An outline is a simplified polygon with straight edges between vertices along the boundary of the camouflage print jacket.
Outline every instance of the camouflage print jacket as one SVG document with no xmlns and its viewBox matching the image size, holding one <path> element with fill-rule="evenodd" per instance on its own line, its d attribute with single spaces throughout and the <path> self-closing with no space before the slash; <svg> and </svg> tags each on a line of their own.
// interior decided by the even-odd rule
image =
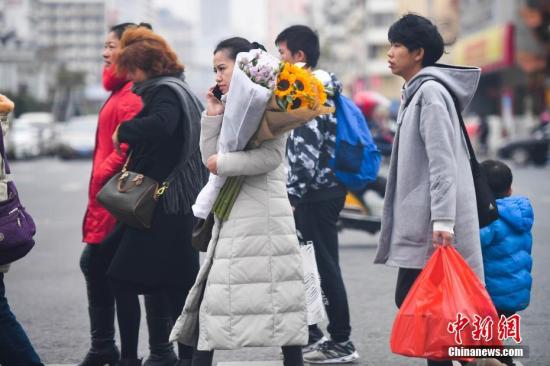
<svg viewBox="0 0 550 366">
<path fill-rule="evenodd" d="M 287 154 L 289 165 L 287 188 L 290 202 L 294 208 L 300 203 L 326 200 L 344 196 L 346 192 L 344 187 L 338 182 L 332 170 L 329 166 L 329 161 L 334 157 L 336 137 L 336 118 L 335 114 L 321 116 L 292 131 L 289 137 L 287 147 Z M 340 92 L 342 88 L 341 84 L 334 75 L 318 69 L 314 74 L 323 82 L 329 95 L 328 104 L 334 106 L 333 96 L 336 91 Z"/>
</svg>

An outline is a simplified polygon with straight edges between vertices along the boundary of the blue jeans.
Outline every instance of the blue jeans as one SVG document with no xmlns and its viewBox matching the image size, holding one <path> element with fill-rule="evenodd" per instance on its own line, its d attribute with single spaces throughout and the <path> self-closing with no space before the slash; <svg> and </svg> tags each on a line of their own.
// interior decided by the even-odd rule
<svg viewBox="0 0 550 366">
<path fill-rule="evenodd" d="M 44 366 L 41 362 L 39 357 L 36 353 L 25 332 L 11 311 L 5 295 L 5 288 L 3 280 L 4 274 L 0 272 L 0 365 L 5 366 L 36 366 L 34 365 Z"/>
</svg>

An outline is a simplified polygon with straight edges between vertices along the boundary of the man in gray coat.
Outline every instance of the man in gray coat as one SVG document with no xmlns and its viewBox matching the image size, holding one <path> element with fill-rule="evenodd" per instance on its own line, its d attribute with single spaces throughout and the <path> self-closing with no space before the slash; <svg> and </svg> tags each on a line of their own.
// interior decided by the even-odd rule
<svg viewBox="0 0 550 366">
<path fill-rule="evenodd" d="M 397 306 L 401 305 L 413 283 L 438 245 L 454 245 L 482 281 L 484 277 L 480 243 L 475 191 L 466 143 L 462 134 L 456 108 L 448 88 L 458 100 L 458 107 L 461 111 L 469 104 L 476 90 L 480 76 L 480 69 L 457 67 L 436 64 L 444 51 L 444 43 L 436 27 L 426 18 L 412 14 L 407 14 L 393 24 L 387 35 L 391 45 L 388 55 L 388 62 L 392 73 L 406 80 L 402 92 L 402 102 L 398 116 L 398 127 L 391 156 L 383 215 L 380 240 L 375 262 L 399 268 L 395 298 Z M 452 365 L 451 361 L 428 361 L 428 365 Z"/>
</svg>

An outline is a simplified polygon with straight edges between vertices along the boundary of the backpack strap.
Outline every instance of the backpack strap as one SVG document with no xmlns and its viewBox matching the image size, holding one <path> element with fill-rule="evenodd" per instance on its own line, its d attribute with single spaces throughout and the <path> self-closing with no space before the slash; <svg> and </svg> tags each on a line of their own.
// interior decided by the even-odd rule
<svg viewBox="0 0 550 366">
<path fill-rule="evenodd" d="M 429 81 L 433 81 L 439 84 L 444 87 L 451 97 L 458 117 L 461 130 L 469 152 L 470 160 L 477 165 L 479 164 L 474 151 L 471 141 L 467 132 L 465 124 L 460 109 L 460 105 L 457 98 L 453 92 L 444 84 L 435 79 L 429 79 L 421 82 L 419 86 L 416 90 L 405 103 L 404 108 L 407 108 L 416 93 L 420 89 L 423 84 Z"/>
</svg>

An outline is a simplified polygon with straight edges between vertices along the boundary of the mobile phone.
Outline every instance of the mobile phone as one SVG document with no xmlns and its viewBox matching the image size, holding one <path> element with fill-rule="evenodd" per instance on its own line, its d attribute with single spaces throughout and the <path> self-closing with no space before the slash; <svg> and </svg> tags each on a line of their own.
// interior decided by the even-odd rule
<svg viewBox="0 0 550 366">
<path fill-rule="evenodd" d="M 221 101 L 222 96 L 223 94 L 221 90 L 217 84 L 216 84 L 212 91 L 213 95 L 219 100 Z"/>
</svg>

